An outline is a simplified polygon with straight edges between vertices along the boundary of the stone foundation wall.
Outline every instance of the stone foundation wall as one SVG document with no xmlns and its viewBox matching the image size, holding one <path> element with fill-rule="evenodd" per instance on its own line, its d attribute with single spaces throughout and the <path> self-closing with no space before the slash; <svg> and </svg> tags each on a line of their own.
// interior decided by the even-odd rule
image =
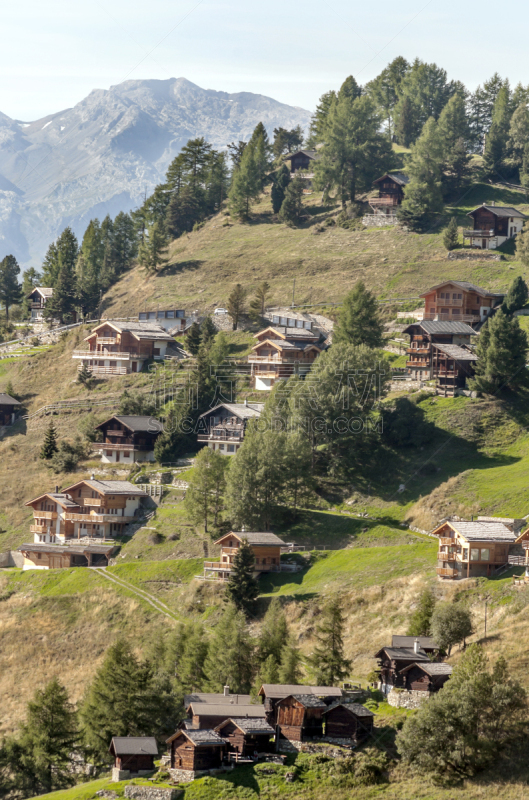
<svg viewBox="0 0 529 800">
<path fill-rule="evenodd" d="M 130 798 L 133 800 L 175 800 L 183 795 L 183 790 L 177 789 L 163 788 L 152 786 L 145 786 L 130 784 L 125 787 L 125 797 Z"/>
<path fill-rule="evenodd" d="M 428 700 L 430 696 L 430 692 L 417 691 L 411 690 L 397 691 L 391 690 L 387 696 L 388 704 L 397 708 L 418 709 L 424 702 Z"/>
<path fill-rule="evenodd" d="M 456 251 L 449 251 L 446 258 L 453 260 L 474 260 L 478 261 L 489 260 L 499 261 L 502 260 L 502 254 L 495 253 L 485 250 L 476 250 L 474 251 L 470 250 Z"/>
<path fill-rule="evenodd" d="M 123 780 L 126 780 L 130 778 L 130 770 L 120 770 L 119 768 L 113 767 L 112 770 L 112 782 L 119 782 Z"/>
<path fill-rule="evenodd" d="M 362 220 L 363 225 L 367 227 L 374 227 L 393 226 L 397 224 L 397 220 L 396 216 L 388 215 L 365 215 Z"/>
</svg>

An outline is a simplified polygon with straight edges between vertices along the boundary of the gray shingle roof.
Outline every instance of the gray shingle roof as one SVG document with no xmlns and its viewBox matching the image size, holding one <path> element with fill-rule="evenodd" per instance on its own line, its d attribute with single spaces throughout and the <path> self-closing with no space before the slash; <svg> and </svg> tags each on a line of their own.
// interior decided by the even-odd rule
<svg viewBox="0 0 529 800">
<path fill-rule="evenodd" d="M 223 693 L 191 693 L 184 696 L 184 705 L 186 708 L 192 703 L 204 703 L 222 705 L 230 704 L 231 705 L 250 705 L 253 703 L 253 699 L 251 695 L 235 694 L 224 695 Z M 261 705 L 260 701 L 257 705 Z"/>
<path fill-rule="evenodd" d="M 483 204 L 479 206 L 471 212 L 466 215 L 469 216 L 473 216 L 474 213 L 484 208 L 492 213 L 498 217 L 514 217 L 521 218 L 525 219 L 527 216 L 513 207 L 509 207 L 493 206 Z"/>
<path fill-rule="evenodd" d="M 29 543 L 20 545 L 17 549 L 18 551 L 43 552 L 55 553 L 59 555 L 66 554 L 84 554 L 88 553 L 109 555 L 115 549 L 115 545 L 59 545 L 40 543 Z"/>
<path fill-rule="evenodd" d="M 380 653 L 385 652 L 388 657 L 393 660 L 410 661 L 429 661 L 428 655 L 421 649 L 416 653 L 413 648 L 397 647 L 383 647 L 376 655 L 378 658 Z"/>
<path fill-rule="evenodd" d="M 48 493 L 48 496 L 52 498 L 58 502 L 61 505 L 66 508 L 78 508 L 79 506 L 69 495 L 60 493 Z"/>
<path fill-rule="evenodd" d="M 477 335 L 473 328 L 466 323 L 455 321 L 446 321 L 424 320 L 417 323 L 422 329 L 431 334 L 440 333 Z"/>
<path fill-rule="evenodd" d="M 317 697 L 343 697 L 343 691 L 337 687 L 319 686 L 268 684 L 263 684 L 260 690 L 266 697 L 273 699 L 278 699 L 299 693 L 303 693 L 303 695 L 307 695 L 311 694 Z"/>
<path fill-rule="evenodd" d="M 478 356 L 467 349 L 458 345 L 440 344 L 432 343 L 432 347 L 436 348 L 450 357 L 458 361 L 478 361 Z"/>
<path fill-rule="evenodd" d="M 495 541 L 514 542 L 517 535 L 501 522 L 465 521 L 451 521 L 447 523 L 468 541 Z"/>
<path fill-rule="evenodd" d="M 421 297 L 425 297 L 432 291 L 447 285 L 454 285 L 466 291 L 473 292 L 484 297 L 502 297 L 505 295 L 501 294 L 493 293 L 468 281 L 448 280 L 431 287 L 425 292 L 420 295 Z"/>
<path fill-rule="evenodd" d="M 33 294 L 36 290 L 43 297 L 52 297 L 54 292 L 53 288 L 49 287 L 35 287 L 30 294 Z"/>
<path fill-rule="evenodd" d="M 200 416 L 199 419 L 207 416 L 220 408 L 224 408 L 234 415 L 241 419 L 259 418 L 264 407 L 264 403 L 250 403 L 246 404 L 232 403 L 222 403 L 209 410 Z"/>
<path fill-rule="evenodd" d="M 303 154 L 309 157 L 310 159 L 315 160 L 320 157 L 316 150 L 299 150 L 294 153 L 289 153 L 287 157 L 283 160 L 287 161 L 293 158 L 294 156 Z"/>
<path fill-rule="evenodd" d="M 17 400 L 5 393 L 0 393 L 0 406 L 7 405 L 21 405 L 21 403 Z"/>
<path fill-rule="evenodd" d="M 111 743 L 111 748 L 113 744 L 116 755 L 137 755 L 141 754 L 158 755 L 158 747 L 155 737 L 113 737 Z"/>
<path fill-rule="evenodd" d="M 197 730 L 189 729 L 181 732 L 197 746 L 204 745 L 208 745 L 225 744 L 224 740 L 213 730 L 209 729 L 205 729 Z"/>
<path fill-rule="evenodd" d="M 90 480 L 83 481 L 94 490 L 108 494 L 122 494 L 140 496 L 146 496 L 146 493 L 130 482 L 128 481 L 111 481 L 90 479 Z"/>
<path fill-rule="evenodd" d="M 412 648 L 416 639 L 418 639 L 420 647 L 424 649 L 440 649 L 433 638 L 424 636 L 392 635 L 392 647 L 397 648 Z"/>
<path fill-rule="evenodd" d="M 430 663 L 428 664 L 419 664 L 418 666 L 425 671 L 428 675 L 432 676 L 445 675 L 451 675 L 453 668 L 451 665 L 444 663 Z"/>
<path fill-rule="evenodd" d="M 163 431 L 163 424 L 158 420 L 150 416 L 116 415 L 109 419 L 116 419 L 135 432 L 140 432 L 159 433 Z M 110 420 L 97 426 L 99 428 Z"/>
<path fill-rule="evenodd" d="M 349 703 L 344 700 L 336 702 L 329 706 L 323 713 L 324 716 L 333 709 L 341 706 L 352 713 L 358 717 L 374 717 L 374 713 L 361 704 L 355 703 Z"/>
<path fill-rule="evenodd" d="M 326 704 L 316 696 L 312 694 L 292 694 L 291 696 L 305 707 L 308 708 L 325 708 Z"/>
<path fill-rule="evenodd" d="M 120 332 L 130 332 L 136 337 L 142 339 L 154 339 L 157 341 L 174 341 L 173 337 L 154 321 L 136 322 L 135 321 L 127 322 L 116 321 L 109 319 L 100 324 L 97 328 L 105 324 L 110 324 Z M 95 328 L 89 336 L 93 335 Z"/>
<path fill-rule="evenodd" d="M 231 721 L 245 733 L 251 734 L 254 733 L 266 733 L 270 735 L 274 733 L 274 729 L 265 719 L 239 718 L 230 717 Z"/>
<path fill-rule="evenodd" d="M 288 327 L 273 325 L 264 330 L 272 330 L 291 339 L 313 339 L 317 340 L 321 337 L 319 331 L 316 331 L 302 328 L 292 327 Z M 266 331 L 261 331 L 257 334 L 253 337 L 256 338 Z"/>
<path fill-rule="evenodd" d="M 273 545 L 286 546 L 286 543 L 275 534 L 271 532 L 255 532 L 237 531 L 239 532 L 232 531 L 231 534 L 240 540 L 246 539 L 250 545 Z M 216 541 L 220 541 L 230 534 L 226 534 L 220 539 Z"/>
<path fill-rule="evenodd" d="M 403 173 L 397 172 L 392 173 L 387 173 L 380 178 L 374 181 L 375 184 L 378 183 L 388 177 L 392 178 L 398 185 L 403 186 L 409 184 L 409 177 Z"/>
<path fill-rule="evenodd" d="M 196 703 L 192 702 L 187 709 L 191 709 L 193 716 L 220 717 L 225 719 L 231 717 L 235 712 L 239 717 L 258 718 L 265 718 L 265 707 L 261 704 L 250 704 L 246 705 L 240 704 L 235 705 L 228 702 L 225 704 L 200 702 Z"/>
</svg>

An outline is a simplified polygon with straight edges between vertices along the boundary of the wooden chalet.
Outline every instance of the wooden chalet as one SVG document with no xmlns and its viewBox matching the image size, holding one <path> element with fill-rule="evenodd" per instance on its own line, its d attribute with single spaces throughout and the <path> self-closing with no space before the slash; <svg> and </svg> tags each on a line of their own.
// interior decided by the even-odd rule
<svg viewBox="0 0 529 800">
<path fill-rule="evenodd" d="M 285 163 L 290 163 L 290 168 L 291 176 L 293 177 L 301 171 L 305 173 L 301 177 L 308 180 L 314 179 L 314 171 L 315 163 L 319 160 L 320 156 L 316 150 L 310 150 L 299 150 L 294 153 L 288 155 L 285 159 Z"/>
<path fill-rule="evenodd" d="M 178 335 L 184 331 L 187 323 L 185 310 L 181 309 L 173 309 L 169 310 L 143 311 L 138 314 L 138 322 L 145 323 L 155 324 L 163 328 L 174 336 Z"/>
<path fill-rule="evenodd" d="M 206 443 L 209 448 L 220 452 L 225 455 L 234 455 L 241 446 L 248 422 L 252 419 L 258 420 L 264 407 L 264 403 L 248 403 L 246 400 L 244 404 L 236 403 L 222 403 L 207 411 L 199 417 L 199 432 L 197 437 L 198 443 Z"/>
<path fill-rule="evenodd" d="M 194 702 L 190 703 L 186 710 L 188 716 L 186 722 L 185 729 L 213 729 L 227 719 L 232 717 L 253 719 L 258 720 L 266 720 L 264 705 L 249 703 L 245 704 L 241 703 L 230 703 L 228 699 L 224 704 L 200 702 L 196 703 Z"/>
<path fill-rule="evenodd" d="M 344 693 L 341 688 L 326 686 L 316 686 L 277 684 L 263 684 L 260 688 L 258 695 L 263 698 L 263 704 L 265 709 L 267 721 L 274 726 L 277 722 L 277 718 L 278 714 L 277 710 L 279 702 L 287 698 L 288 696 L 298 694 L 311 695 L 323 701 L 326 706 L 342 698 Z"/>
<path fill-rule="evenodd" d="M 301 742 L 314 738 L 321 738 L 323 734 L 323 712 L 327 707 L 325 703 L 313 694 L 294 694 L 280 700 L 277 705 L 277 735 L 281 738 Z M 303 686 L 297 688 L 303 691 Z"/>
<path fill-rule="evenodd" d="M 267 723 L 265 719 L 249 718 L 228 718 L 214 729 L 224 740 L 227 745 L 228 752 L 234 752 L 244 757 L 254 757 L 257 753 L 273 752 L 274 746 L 271 740 L 275 732 L 273 727 Z"/>
<path fill-rule="evenodd" d="M 515 585 L 523 585 L 529 582 L 529 528 L 525 528 L 518 535 L 515 541 L 515 545 L 510 547 L 508 562 L 511 566 L 522 566 L 526 569 L 524 574 L 513 577 Z"/>
<path fill-rule="evenodd" d="M 170 765 L 172 769 L 186 770 L 196 772 L 219 768 L 222 763 L 227 746 L 223 738 L 214 730 L 190 730 L 180 729 L 165 742 L 170 746 Z"/>
<path fill-rule="evenodd" d="M 294 374 L 304 377 L 310 370 L 314 361 L 323 349 L 323 344 L 318 336 L 308 329 L 284 328 L 268 328 L 255 335 L 257 342 L 252 349 L 248 359 L 251 369 L 251 385 L 257 390 L 270 390 L 277 380 L 286 380 Z"/>
<path fill-rule="evenodd" d="M 441 689 L 452 674 L 452 667 L 446 663 L 418 662 L 409 665 L 403 668 L 400 672 L 403 681 L 403 685 L 407 690 L 418 691 L 422 691 L 434 693 Z"/>
<path fill-rule="evenodd" d="M 410 345 L 407 349 L 408 360 L 405 365 L 411 380 L 425 381 L 436 379 L 436 390 L 443 394 L 455 394 L 456 389 L 465 387 L 467 378 L 474 374 L 474 368 L 477 358 L 470 344 L 476 333 L 467 323 L 454 321 L 422 320 L 409 325 L 402 331 L 410 336 Z"/>
<path fill-rule="evenodd" d="M 155 737 L 113 737 L 109 748 L 109 752 L 114 758 L 114 768 L 120 771 L 127 771 L 133 774 L 140 774 L 155 770 L 154 760 L 158 755 L 158 747 Z"/>
<path fill-rule="evenodd" d="M 504 294 L 491 292 L 469 282 L 452 280 L 443 282 L 432 287 L 420 295 L 424 300 L 424 309 L 423 320 L 467 322 L 470 326 L 478 326 L 500 306 L 504 298 Z"/>
<path fill-rule="evenodd" d="M 16 415 L 16 411 L 20 408 L 21 404 L 19 401 L 5 393 L 0 393 L 0 426 L 9 426 L 14 423 Z"/>
<path fill-rule="evenodd" d="M 266 572 L 279 572 L 281 568 L 281 548 L 287 548 L 287 544 L 272 532 L 229 532 L 214 543 L 221 546 L 220 561 L 204 561 L 204 579 L 212 578 L 223 581 L 228 580 L 231 573 L 234 558 L 243 540 L 247 540 L 255 556 L 255 574 Z"/>
<path fill-rule="evenodd" d="M 343 702 L 339 701 L 326 708 L 322 714 L 325 725 L 325 737 L 337 739 L 348 739 L 355 743 L 359 743 L 369 737 L 373 730 L 374 724 L 374 713 L 361 704 Z"/>
<path fill-rule="evenodd" d="M 85 348 L 73 351 L 72 358 L 80 360 L 79 369 L 84 366 L 97 376 L 113 376 L 141 372 L 145 363 L 151 359 L 163 361 L 170 352 L 170 346 L 175 339 L 162 327 L 155 322 L 124 322 L 108 320 L 95 327 L 84 340 Z"/>
<path fill-rule="evenodd" d="M 36 287 L 25 297 L 30 300 L 31 322 L 36 323 L 44 321 L 44 312 L 46 303 L 53 295 L 53 288 L 47 287 Z M 72 320 L 73 322 L 77 320 Z"/>
<path fill-rule="evenodd" d="M 416 641 L 422 651 L 423 651 L 428 655 L 434 654 L 439 652 L 439 646 L 432 637 L 424 636 L 396 635 L 392 635 L 392 648 L 414 648 Z"/>
<path fill-rule="evenodd" d="M 456 580 L 465 578 L 484 577 L 492 576 L 509 562 L 509 555 L 517 553 L 519 546 L 518 539 L 525 520 L 517 519 L 479 517 L 475 520 L 445 520 L 431 532 L 439 540 L 437 574 L 439 578 Z"/>
<path fill-rule="evenodd" d="M 409 181 L 408 177 L 402 173 L 387 173 L 372 183 L 379 191 L 378 197 L 373 197 L 368 199 L 369 204 L 376 215 L 395 216 L 398 207 L 402 202 L 404 198 L 404 188 Z"/>
<path fill-rule="evenodd" d="M 93 449 L 101 453 L 101 462 L 106 463 L 119 463 L 132 464 L 136 462 L 154 461 L 154 445 L 157 438 L 163 430 L 163 426 L 160 421 L 150 416 L 115 415 L 96 427 L 96 430 L 101 431 L 102 441 L 93 443 Z"/>
<path fill-rule="evenodd" d="M 494 202 L 489 205 L 484 203 L 467 215 L 473 219 L 473 229 L 463 230 L 463 242 L 467 238 L 472 246 L 483 249 L 496 249 L 508 239 L 517 235 L 522 229 L 524 221 L 527 217 L 523 213 L 512 207 L 496 206 Z"/>
<path fill-rule="evenodd" d="M 193 703 L 223 704 L 234 704 L 251 705 L 254 701 L 252 696 L 247 694 L 238 694 L 240 693 L 230 694 L 230 686 L 225 686 L 222 693 L 213 693 L 195 692 L 184 695 L 184 707 L 187 711 L 188 706 Z"/>
<path fill-rule="evenodd" d="M 21 545 L 16 549 L 24 556 L 23 570 L 38 569 L 53 569 L 77 567 L 103 567 L 108 566 L 109 560 L 116 550 L 115 545 L 65 545 L 29 543 Z"/>
<path fill-rule="evenodd" d="M 129 481 L 115 481 L 97 480 L 93 479 L 80 481 L 61 492 L 57 486 L 55 492 L 46 493 L 24 504 L 33 509 L 34 519 L 30 529 L 36 543 L 59 543 L 64 544 L 82 539 L 110 539 L 122 534 L 125 526 L 137 519 L 142 499 L 148 495 Z"/>
<path fill-rule="evenodd" d="M 380 690 L 387 694 L 392 688 L 404 688 L 404 679 L 401 671 L 406 667 L 412 664 L 423 663 L 431 663 L 429 656 L 425 650 L 421 648 L 420 641 L 421 637 L 415 637 L 414 643 L 412 647 L 382 647 L 374 656 L 378 659 L 378 663 L 380 674 Z"/>
</svg>

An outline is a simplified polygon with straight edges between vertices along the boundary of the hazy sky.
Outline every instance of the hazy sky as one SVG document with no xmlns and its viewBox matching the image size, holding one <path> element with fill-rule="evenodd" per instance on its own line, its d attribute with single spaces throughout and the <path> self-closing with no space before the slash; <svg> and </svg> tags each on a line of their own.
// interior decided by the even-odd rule
<svg viewBox="0 0 529 800">
<path fill-rule="evenodd" d="M 356 2 L 349 0 L 272 0 L 257 2 L 253 0 L 126 0 L 25 0 L 2 4 L 0 35 L 0 112 L 27 122 L 76 104 L 94 88 L 105 89 L 126 79 L 185 77 L 203 87 L 231 92 L 251 91 L 312 110 L 323 91 L 338 87 L 347 75 L 353 73 L 361 83 L 371 79 L 396 55 L 437 62 L 447 70 L 450 78 L 462 79 L 471 89 L 498 70 L 513 82 L 529 83 L 529 63 L 526 40 L 529 27 L 529 4 L 518 2 L 509 12 L 491 0 L 482 0 L 479 6 L 455 0 L 440 2 L 421 0 L 376 0 Z"/>
</svg>

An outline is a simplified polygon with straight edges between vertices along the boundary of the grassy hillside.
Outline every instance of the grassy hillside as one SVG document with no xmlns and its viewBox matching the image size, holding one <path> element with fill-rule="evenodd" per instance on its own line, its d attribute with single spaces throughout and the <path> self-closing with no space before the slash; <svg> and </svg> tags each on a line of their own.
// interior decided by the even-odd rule
<svg viewBox="0 0 529 800">
<path fill-rule="evenodd" d="M 273 218 L 268 194 L 256 205 L 253 219 L 244 225 L 221 213 L 210 220 L 200 229 L 173 242 L 169 250 L 169 263 L 154 276 L 148 277 L 139 266 L 125 275 L 110 291 L 105 299 L 105 315 L 134 314 L 141 309 L 173 306 L 210 313 L 216 306 L 224 306 L 234 285 L 239 282 L 252 291 L 265 277 L 271 285 L 270 305 L 291 304 L 293 279 L 296 279 L 296 304 L 338 303 L 354 282 L 361 278 L 382 298 L 414 298 L 431 285 L 449 278 L 471 280 L 492 290 L 504 290 L 516 275 L 525 271 L 510 255 L 506 261 L 450 261 L 442 244 L 442 230 L 437 229 L 427 234 L 406 233 L 396 227 L 349 230 L 327 223 L 336 219 L 338 208 L 321 206 L 317 192 L 304 198 L 308 219 L 298 228 L 291 228 Z M 461 226 L 469 227 L 468 211 L 485 201 L 515 206 L 523 211 L 529 211 L 525 194 L 502 186 L 476 183 L 454 208 L 447 207 L 446 220 L 455 213 Z"/>
</svg>

